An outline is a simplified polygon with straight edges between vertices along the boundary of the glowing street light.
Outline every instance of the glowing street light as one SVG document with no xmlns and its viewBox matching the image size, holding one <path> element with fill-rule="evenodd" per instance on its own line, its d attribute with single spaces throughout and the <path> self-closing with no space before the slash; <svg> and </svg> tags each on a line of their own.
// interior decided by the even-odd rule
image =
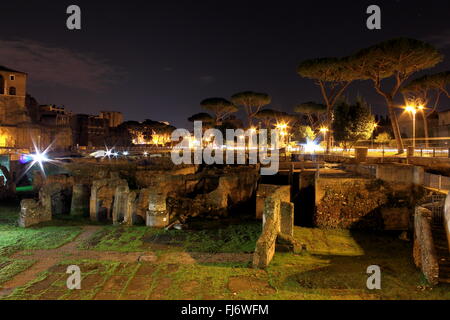
<svg viewBox="0 0 450 320">
<path fill-rule="evenodd" d="M 324 140 L 326 140 L 326 136 L 329 131 L 330 130 L 326 127 L 322 127 L 321 126 L 320 131 L 323 135 L 324 136 Z"/>
<path fill-rule="evenodd" d="M 286 130 L 288 127 L 288 125 L 286 123 L 282 122 L 281 123 L 277 123 L 276 125 L 276 129 L 282 130 Z"/>
<path fill-rule="evenodd" d="M 321 127 L 320 130 L 321 133 L 325 134 L 330 130 L 326 127 Z"/>
<path fill-rule="evenodd" d="M 417 106 L 409 105 L 405 107 L 405 111 L 409 112 L 412 115 L 413 119 L 413 149 L 415 149 L 416 143 L 415 139 L 416 133 L 416 114 L 418 110 L 423 112 L 424 108 L 422 105 Z"/>
</svg>

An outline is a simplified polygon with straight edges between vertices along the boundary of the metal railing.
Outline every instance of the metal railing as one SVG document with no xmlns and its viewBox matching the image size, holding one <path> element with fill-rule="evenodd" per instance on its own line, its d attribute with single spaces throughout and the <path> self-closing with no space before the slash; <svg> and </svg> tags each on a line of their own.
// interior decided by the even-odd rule
<svg viewBox="0 0 450 320">
<path fill-rule="evenodd" d="M 427 173 L 425 173 L 424 176 L 424 181 L 423 186 L 431 188 L 441 190 L 446 190 L 450 191 L 450 177 Z"/>
</svg>

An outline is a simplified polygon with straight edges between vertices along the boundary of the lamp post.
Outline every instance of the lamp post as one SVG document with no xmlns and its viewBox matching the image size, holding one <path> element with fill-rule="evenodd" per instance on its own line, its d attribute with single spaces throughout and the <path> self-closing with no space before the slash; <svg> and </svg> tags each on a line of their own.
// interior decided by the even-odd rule
<svg viewBox="0 0 450 320">
<path fill-rule="evenodd" d="M 321 126 L 320 131 L 323 135 L 324 141 L 327 141 L 327 134 L 329 131 L 330 130 L 326 127 L 322 127 Z"/>
<path fill-rule="evenodd" d="M 413 118 L 413 148 L 415 151 L 415 142 L 416 124 L 416 116 L 417 110 L 418 108 L 414 106 L 407 106 L 405 110 L 411 113 Z"/>
</svg>

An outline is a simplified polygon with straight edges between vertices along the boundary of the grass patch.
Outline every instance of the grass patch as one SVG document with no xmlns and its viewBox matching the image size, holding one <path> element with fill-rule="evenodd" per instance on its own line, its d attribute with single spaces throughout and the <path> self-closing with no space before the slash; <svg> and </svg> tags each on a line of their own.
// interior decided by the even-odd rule
<svg viewBox="0 0 450 320">
<path fill-rule="evenodd" d="M 311 228 L 294 227 L 294 236 L 297 241 L 306 247 L 308 252 L 314 254 L 354 256 L 363 255 L 364 252 L 360 245 L 352 236 L 351 232 L 348 230 L 331 230 Z"/>
<path fill-rule="evenodd" d="M 17 251 L 24 250 L 55 249 L 73 240 L 80 232 L 82 228 L 74 227 L 53 227 L 31 228 L 24 229 L 22 228 L 10 226 L 4 226 L 0 225 L 0 255 L 5 256 L 9 255 Z"/>
<path fill-rule="evenodd" d="M 153 244 L 173 246 L 173 249 L 184 250 L 192 252 L 219 253 L 249 253 L 254 252 L 257 239 L 258 239 L 261 232 L 261 223 L 246 223 L 241 225 L 233 225 L 220 229 L 197 231 L 167 230 L 162 230 L 154 229 L 143 226 L 105 226 L 82 244 L 80 248 L 104 251 L 135 252 L 144 250 Z"/>
<path fill-rule="evenodd" d="M 0 258 L 0 285 L 8 281 L 14 277 L 17 274 L 29 268 L 36 261 L 28 260 L 14 260 L 6 258 Z"/>
<path fill-rule="evenodd" d="M 103 251 L 134 252 L 144 250 L 142 238 L 150 229 L 144 226 L 132 226 L 128 227 L 122 226 L 106 226 L 94 233 L 92 237 L 83 242 L 79 247 L 83 249 L 89 249 Z"/>
<path fill-rule="evenodd" d="M 207 230 L 188 233 L 186 239 L 185 246 L 187 250 L 196 252 L 219 253 L 250 253 L 254 252 L 257 241 L 261 233 L 261 223 L 247 223 L 239 225 L 232 225 L 223 229 L 213 230 Z"/>
<path fill-rule="evenodd" d="M 57 248 L 64 244 L 73 240 L 81 231 L 81 227 L 65 226 L 39 226 L 28 228 L 21 228 L 17 226 L 18 211 L 20 210 L 15 204 L 6 205 L 0 206 L 0 256 L 8 256 L 13 253 L 20 250 L 52 249 Z"/>
</svg>

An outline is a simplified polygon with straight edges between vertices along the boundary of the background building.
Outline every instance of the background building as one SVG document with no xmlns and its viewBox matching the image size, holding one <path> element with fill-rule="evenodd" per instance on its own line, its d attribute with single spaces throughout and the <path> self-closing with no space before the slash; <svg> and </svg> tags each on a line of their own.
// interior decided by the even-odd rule
<svg viewBox="0 0 450 320">
<path fill-rule="evenodd" d="M 101 111 L 99 117 L 108 120 L 109 126 L 111 128 L 113 128 L 117 127 L 123 123 L 123 115 L 121 112 L 109 111 Z"/>
</svg>

